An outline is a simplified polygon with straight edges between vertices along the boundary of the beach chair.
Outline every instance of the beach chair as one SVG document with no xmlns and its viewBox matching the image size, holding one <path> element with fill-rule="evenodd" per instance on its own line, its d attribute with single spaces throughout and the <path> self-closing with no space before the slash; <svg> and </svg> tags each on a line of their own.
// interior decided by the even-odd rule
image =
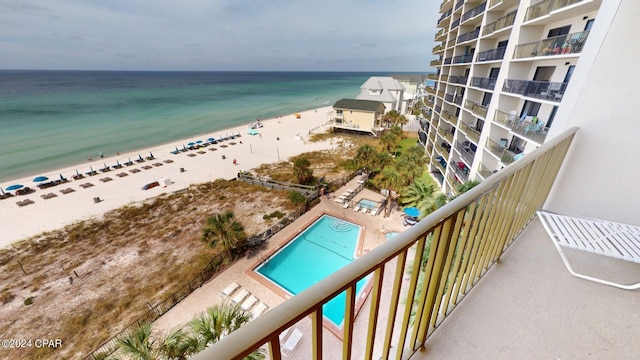
<svg viewBox="0 0 640 360">
<path fill-rule="evenodd" d="M 295 328 L 291 334 L 284 343 L 281 348 L 282 354 L 287 357 L 290 357 L 299 344 L 302 338 L 303 334 L 299 329 Z"/>
<path fill-rule="evenodd" d="M 632 262 L 640 263 L 640 227 L 603 220 L 572 217 L 541 210 L 537 214 L 545 229 L 551 238 L 567 269 L 571 275 L 586 280 L 627 290 L 633 290 L 640 289 L 640 283 L 626 285 L 578 273 L 573 270 L 562 249 L 565 247 Z"/>
<path fill-rule="evenodd" d="M 226 299 L 227 298 L 237 290 L 240 286 L 238 283 L 234 282 L 233 282 L 226 287 L 226 288 L 219 292 L 222 297 Z"/>
<path fill-rule="evenodd" d="M 377 211 L 376 209 L 372 209 L 370 213 L 372 216 L 376 216 L 377 215 Z"/>
<path fill-rule="evenodd" d="M 357 205 L 353 208 L 354 212 L 356 212 L 360 211 L 360 207 L 361 206 Z"/>
<path fill-rule="evenodd" d="M 251 295 L 245 299 L 240 305 L 240 306 L 243 310 L 248 311 L 258 302 L 258 299 L 253 295 Z"/>
<path fill-rule="evenodd" d="M 345 209 L 349 207 L 349 202 L 345 201 L 343 207 Z"/>
<path fill-rule="evenodd" d="M 260 302 L 254 307 L 251 313 L 251 319 L 254 319 L 258 317 L 262 314 L 267 310 L 268 310 L 268 306 L 264 303 Z"/>
<path fill-rule="evenodd" d="M 241 289 L 231 300 L 232 302 L 236 304 L 240 304 L 246 297 L 250 295 L 249 291 L 245 289 Z"/>
<path fill-rule="evenodd" d="M 365 214 L 368 212 L 368 208 L 364 207 L 361 209 L 361 211 L 364 215 Z"/>
</svg>

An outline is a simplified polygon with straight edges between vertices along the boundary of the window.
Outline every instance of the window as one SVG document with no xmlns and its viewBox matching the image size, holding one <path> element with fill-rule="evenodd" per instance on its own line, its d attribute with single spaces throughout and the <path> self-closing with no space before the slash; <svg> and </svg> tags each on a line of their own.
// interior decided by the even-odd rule
<svg viewBox="0 0 640 360">
<path fill-rule="evenodd" d="M 523 118 L 527 116 L 537 116 L 538 113 L 540 108 L 541 104 L 536 102 L 526 100 L 524 104 L 523 108 L 520 114 L 520 118 Z"/>
<path fill-rule="evenodd" d="M 343 114 L 343 110 L 336 110 L 336 114 L 338 115 L 342 115 Z"/>
<path fill-rule="evenodd" d="M 592 27 L 595 20 L 596 19 L 591 19 L 589 20 L 588 20 L 585 26 L 584 32 L 585 31 L 590 31 Z"/>
<path fill-rule="evenodd" d="M 565 35 L 569 33 L 571 26 L 572 25 L 568 25 L 568 26 L 561 27 L 549 30 L 549 32 L 547 38 L 549 38 L 557 36 Z"/>
</svg>

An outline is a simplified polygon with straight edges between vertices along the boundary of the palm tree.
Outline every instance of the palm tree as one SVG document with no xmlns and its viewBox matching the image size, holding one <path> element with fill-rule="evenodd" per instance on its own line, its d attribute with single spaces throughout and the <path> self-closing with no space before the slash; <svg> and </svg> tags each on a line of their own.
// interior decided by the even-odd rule
<svg viewBox="0 0 640 360">
<path fill-rule="evenodd" d="M 408 119 L 405 115 L 399 114 L 399 115 L 395 120 L 394 125 L 399 125 L 400 129 L 404 128 L 403 127 L 403 125 L 407 124 L 409 120 Z"/>
<path fill-rule="evenodd" d="M 200 351 L 218 341 L 223 337 L 231 333 L 250 321 L 250 317 L 248 313 L 235 304 L 227 303 L 210 307 L 189 323 L 193 341 L 197 344 L 197 350 Z M 264 353 L 260 350 L 255 350 L 247 359 L 265 359 Z"/>
<path fill-rule="evenodd" d="M 439 194 L 433 182 L 429 182 L 424 179 L 418 179 L 406 188 L 401 195 L 399 200 L 404 205 L 410 207 L 415 207 L 419 209 L 422 216 L 425 216 L 436 210 L 439 206 L 437 199 Z"/>
<path fill-rule="evenodd" d="M 396 120 L 400 115 L 396 110 L 390 110 L 389 112 L 385 113 L 382 117 L 382 121 L 388 124 L 395 124 Z"/>
<path fill-rule="evenodd" d="M 310 168 L 310 163 L 308 159 L 304 157 L 298 157 L 294 159 L 293 171 L 300 184 L 306 184 L 310 183 L 313 179 L 313 172 Z"/>
<path fill-rule="evenodd" d="M 358 148 L 354 162 L 359 168 L 364 168 L 371 171 L 375 169 L 375 166 L 377 159 L 378 152 L 372 145 L 366 144 Z"/>
<path fill-rule="evenodd" d="M 196 353 L 195 348 L 191 346 L 188 341 L 189 335 L 181 328 L 173 331 L 167 334 L 153 334 L 150 323 L 146 323 L 135 329 L 125 337 L 118 339 L 118 344 L 120 352 L 128 359 L 141 360 L 157 360 L 161 359 L 172 360 L 183 360 Z"/>
<path fill-rule="evenodd" d="M 151 333 L 151 325 L 147 323 L 137 328 L 126 336 L 118 339 L 119 348 L 122 352 L 124 354 L 135 360 L 151 360 L 157 357 L 155 346 L 155 342 L 152 340 Z"/>
<path fill-rule="evenodd" d="M 462 194 L 468 191 L 479 184 L 480 184 L 480 181 L 474 180 L 468 180 L 463 183 L 456 186 L 456 189 L 459 194 Z"/>
<path fill-rule="evenodd" d="M 238 222 L 233 219 L 233 214 L 231 211 L 227 211 L 223 214 L 215 214 L 207 219 L 207 225 L 203 231 L 202 240 L 209 243 L 212 248 L 220 244 L 223 246 L 230 259 L 233 257 L 231 251 L 237 244 L 246 241 L 246 235 L 243 226 Z"/>
<path fill-rule="evenodd" d="M 395 167 L 391 165 L 387 165 L 373 180 L 374 186 L 380 189 L 388 189 L 387 200 L 387 207 L 385 213 L 385 217 L 388 217 L 391 211 L 392 203 L 392 193 L 401 186 L 402 182 L 402 178 Z"/>
</svg>

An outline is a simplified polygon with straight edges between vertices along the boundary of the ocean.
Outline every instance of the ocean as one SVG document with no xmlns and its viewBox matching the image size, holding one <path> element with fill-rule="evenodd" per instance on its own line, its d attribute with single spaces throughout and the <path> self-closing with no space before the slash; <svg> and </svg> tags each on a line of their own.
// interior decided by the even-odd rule
<svg viewBox="0 0 640 360">
<path fill-rule="evenodd" d="M 333 104 L 339 99 L 356 97 L 360 86 L 371 76 L 385 76 L 385 73 L 343 72 L 138 72 L 116 71 L 10 71 L 0 71 L 0 186 L 8 185 L 7 181 L 26 176 L 43 174 L 53 170 L 85 162 L 89 156 L 96 158 L 100 152 L 108 156 L 154 146 L 200 134 L 204 134 L 252 122 L 259 118 L 269 118 Z"/>
</svg>

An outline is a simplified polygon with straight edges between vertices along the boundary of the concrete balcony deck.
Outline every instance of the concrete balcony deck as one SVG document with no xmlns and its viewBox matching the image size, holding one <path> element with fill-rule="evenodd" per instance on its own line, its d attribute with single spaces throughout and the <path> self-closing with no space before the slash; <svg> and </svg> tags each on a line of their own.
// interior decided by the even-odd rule
<svg viewBox="0 0 640 360">
<path fill-rule="evenodd" d="M 640 350 L 640 291 L 626 291 L 575 278 L 569 274 L 556 250 L 537 217 L 485 276 L 427 341 L 426 349 L 412 357 L 412 359 L 595 359 L 637 359 Z M 628 283 L 640 281 L 640 265 L 576 251 L 564 250 L 575 269 Z"/>
</svg>

